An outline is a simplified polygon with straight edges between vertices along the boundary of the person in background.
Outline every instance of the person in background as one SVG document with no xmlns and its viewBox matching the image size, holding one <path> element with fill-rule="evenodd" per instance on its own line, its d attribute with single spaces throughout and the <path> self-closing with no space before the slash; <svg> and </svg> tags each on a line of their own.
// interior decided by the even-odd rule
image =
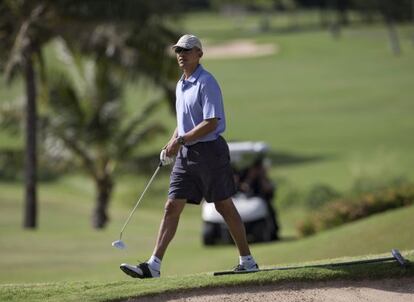
<svg viewBox="0 0 414 302">
<path fill-rule="evenodd" d="M 279 227 L 276 218 L 276 214 L 275 210 L 273 206 L 273 201 L 275 193 L 275 187 L 271 180 L 268 178 L 266 169 L 262 158 L 258 158 L 251 166 L 239 172 L 236 177 L 238 186 L 238 191 L 244 193 L 247 197 L 251 197 L 255 196 L 260 197 L 265 200 L 271 221 L 274 227 L 271 232 L 271 240 L 278 240 L 278 235 Z"/>
</svg>

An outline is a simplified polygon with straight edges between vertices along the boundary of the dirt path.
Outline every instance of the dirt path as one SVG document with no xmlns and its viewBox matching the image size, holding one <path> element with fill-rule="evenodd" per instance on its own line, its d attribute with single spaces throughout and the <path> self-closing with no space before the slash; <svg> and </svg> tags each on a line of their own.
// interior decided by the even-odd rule
<svg viewBox="0 0 414 302">
<path fill-rule="evenodd" d="M 164 301 L 179 302 L 214 302 L 218 301 L 233 302 L 250 302 L 276 301 L 291 302 L 295 301 L 308 302 L 364 302 L 368 301 L 383 302 L 414 302 L 414 278 L 405 278 L 403 279 L 395 279 L 359 281 L 341 281 L 286 283 L 261 286 L 251 286 L 205 289 L 195 290 L 171 294 L 166 294 L 129 300 L 127 301 L 154 302 Z"/>
</svg>

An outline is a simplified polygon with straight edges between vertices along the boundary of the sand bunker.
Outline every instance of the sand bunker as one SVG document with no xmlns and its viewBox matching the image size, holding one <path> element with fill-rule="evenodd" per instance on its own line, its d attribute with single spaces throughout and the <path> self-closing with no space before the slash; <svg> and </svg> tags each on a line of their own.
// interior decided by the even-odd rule
<svg viewBox="0 0 414 302">
<path fill-rule="evenodd" d="M 379 302 L 397 301 L 400 302 L 410 302 L 414 301 L 414 278 L 402 278 L 400 279 L 370 280 L 362 281 L 338 281 L 316 282 L 295 282 L 257 286 L 229 287 L 191 290 L 183 292 L 143 297 L 136 299 L 131 299 L 127 301 L 148 301 L 158 302 L 162 301 L 179 302 L 213 302 L 217 301 L 236 302 L 252 302 L 275 301 L 292 302 L 296 301 L 311 302 L 329 302 L 333 301 L 344 302 L 368 302 L 366 301 Z"/>
<path fill-rule="evenodd" d="M 262 56 L 271 55 L 277 53 L 279 49 L 277 45 L 273 44 L 258 44 L 253 41 L 249 40 L 234 40 L 224 43 L 225 44 L 213 45 L 206 44 L 203 46 L 204 50 L 204 57 L 207 59 L 222 59 L 258 57 Z"/>
</svg>

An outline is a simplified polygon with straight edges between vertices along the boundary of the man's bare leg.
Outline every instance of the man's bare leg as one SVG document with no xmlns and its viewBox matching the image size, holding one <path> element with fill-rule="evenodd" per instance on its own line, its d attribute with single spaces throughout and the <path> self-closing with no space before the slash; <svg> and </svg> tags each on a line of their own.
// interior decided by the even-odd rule
<svg viewBox="0 0 414 302">
<path fill-rule="evenodd" d="M 161 222 L 155 248 L 154 249 L 154 253 L 147 262 L 141 263 L 137 265 L 133 265 L 125 263 L 121 264 L 120 269 L 129 276 L 136 278 L 153 278 L 160 277 L 161 263 L 165 252 L 169 244 L 173 238 L 176 232 L 180 216 L 186 203 L 186 200 L 169 200 L 166 201 L 164 216 Z"/>
<path fill-rule="evenodd" d="M 239 251 L 240 256 L 245 256 L 250 255 L 250 251 L 247 240 L 245 228 L 240 216 L 236 208 L 235 207 L 231 198 L 221 201 L 215 203 L 216 210 L 222 215 L 226 223 Z"/>
<path fill-rule="evenodd" d="M 164 216 L 161 222 L 157 239 L 153 254 L 155 256 L 162 260 L 162 259 L 169 244 L 173 238 L 176 232 L 179 221 L 180 216 L 186 204 L 186 200 L 182 199 L 176 199 L 174 200 L 168 199 L 165 205 L 165 209 Z"/>
</svg>

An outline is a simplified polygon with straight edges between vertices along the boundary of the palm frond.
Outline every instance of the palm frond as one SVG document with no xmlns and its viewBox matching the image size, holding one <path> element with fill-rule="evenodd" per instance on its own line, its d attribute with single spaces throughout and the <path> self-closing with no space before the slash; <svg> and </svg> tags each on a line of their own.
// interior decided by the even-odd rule
<svg viewBox="0 0 414 302">
<path fill-rule="evenodd" d="M 85 69 L 82 57 L 79 52 L 69 46 L 69 44 L 62 38 L 60 37 L 55 39 L 54 43 L 54 49 L 57 56 L 60 61 L 64 64 L 64 68 L 65 72 L 70 79 L 73 85 L 72 86 L 77 92 L 78 96 L 85 97 L 84 93 L 85 94 L 88 90 L 88 86 L 92 86 L 87 80 L 85 73 Z"/>
<path fill-rule="evenodd" d="M 0 127 L 5 130 L 13 134 L 18 134 L 22 127 L 23 113 L 23 99 L 18 98 L 12 102 L 5 102 L 1 104 L 0 109 Z"/>
<path fill-rule="evenodd" d="M 139 131 L 135 132 L 127 137 L 127 140 L 123 141 L 121 146 L 118 145 L 118 148 L 116 148 L 114 154 L 117 159 L 123 159 L 130 154 L 133 149 L 144 142 L 148 140 L 153 139 L 160 134 L 165 133 L 165 128 L 159 123 L 153 123 L 148 125 Z"/>
<path fill-rule="evenodd" d="M 130 138 L 138 127 L 143 125 L 151 116 L 156 110 L 161 103 L 163 99 L 159 98 L 149 102 L 145 108 L 141 111 L 137 113 L 134 117 L 130 119 L 124 128 L 119 130 L 115 139 L 117 144 L 121 145 L 130 140 Z"/>
<path fill-rule="evenodd" d="M 65 144 L 67 148 L 77 155 L 82 161 L 83 162 L 86 169 L 91 175 L 95 177 L 96 175 L 96 167 L 95 163 L 96 159 L 92 156 L 87 146 L 83 145 L 81 141 L 78 140 L 74 137 L 70 135 L 66 135 L 65 132 L 61 132 L 63 133 L 56 133 L 60 139 L 62 139 Z"/>
<path fill-rule="evenodd" d="M 10 53 L 9 58 L 6 64 L 5 71 L 5 76 L 7 81 L 10 81 L 13 77 L 17 68 L 23 61 L 25 56 L 30 55 L 33 51 L 33 34 L 31 33 L 33 24 L 39 21 L 46 10 L 46 6 L 42 4 L 38 4 L 31 12 L 28 18 L 22 22 L 18 29 L 17 34 Z"/>
<path fill-rule="evenodd" d="M 50 117 L 54 125 L 60 125 L 68 130 L 73 129 L 77 130 L 85 126 L 86 118 L 81 103 L 81 101 L 77 93 L 74 89 L 72 83 L 65 74 L 57 74 L 51 78 L 49 94 L 49 105 L 52 113 Z"/>
</svg>

